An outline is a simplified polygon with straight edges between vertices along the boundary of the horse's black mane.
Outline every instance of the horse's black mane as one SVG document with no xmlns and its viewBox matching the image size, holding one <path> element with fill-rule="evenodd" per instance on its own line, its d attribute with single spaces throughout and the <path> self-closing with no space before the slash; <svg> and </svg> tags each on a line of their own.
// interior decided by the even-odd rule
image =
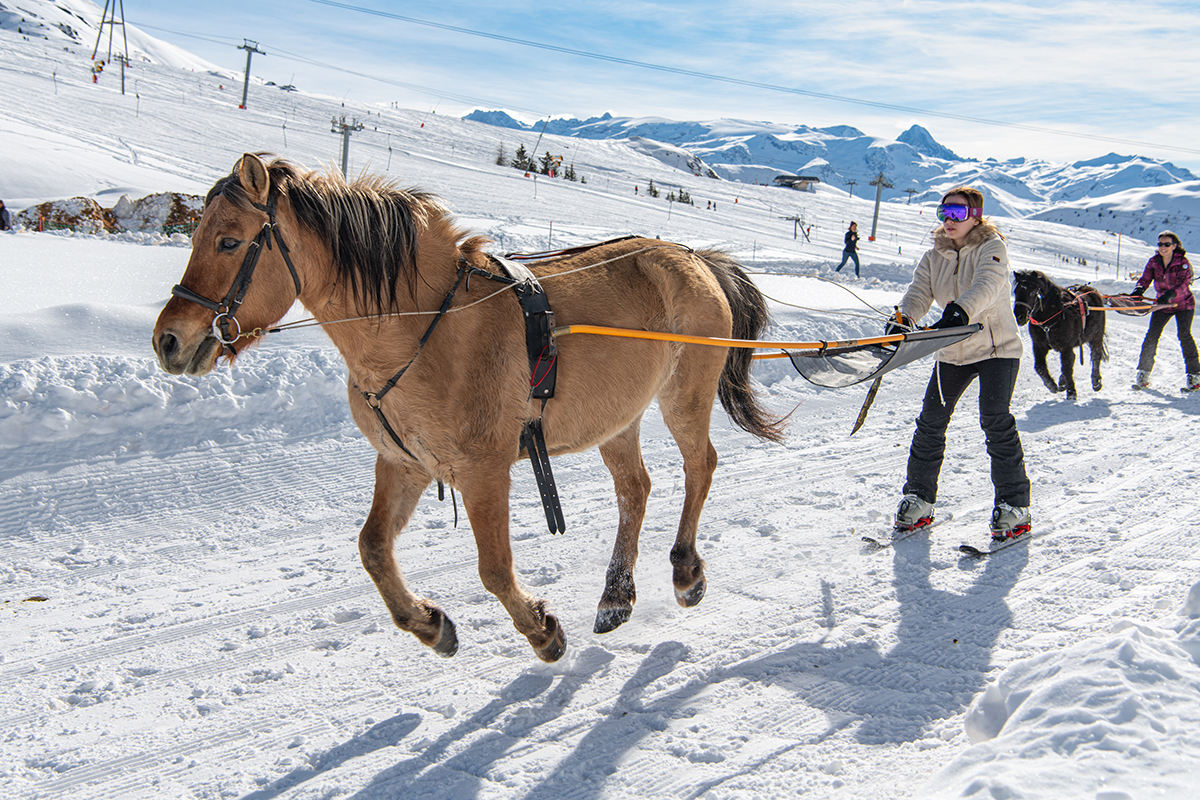
<svg viewBox="0 0 1200 800">
<path fill-rule="evenodd" d="M 337 175 L 321 175 L 305 171 L 284 159 L 274 159 L 268 164 L 271 192 L 287 195 L 299 221 L 327 242 L 330 248 L 339 283 L 348 287 L 363 313 L 383 313 L 396 309 L 398 289 L 403 286 L 410 296 L 415 296 L 418 273 L 418 233 L 431 216 L 442 213 L 440 205 L 432 194 L 418 190 L 401 190 L 381 177 L 364 177 L 348 183 Z M 252 205 L 235 169 L 233 173 L 217 181 L 206 197 L 206 205 L 219 195 L 241 208 L 250 209 Z"/>
</svg>

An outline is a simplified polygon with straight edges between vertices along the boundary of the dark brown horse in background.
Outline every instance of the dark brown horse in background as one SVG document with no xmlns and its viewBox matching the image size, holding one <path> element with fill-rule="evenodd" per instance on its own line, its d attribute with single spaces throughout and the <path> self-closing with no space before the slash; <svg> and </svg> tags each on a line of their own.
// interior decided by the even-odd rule
<svg viewBox="0 0 1200 800">
<path fill-rule="evenodd" d="M 497 271 L 478 237 L 467 237 L 432 196 L 368 177 L 350 183 L 247 153 L 210 191 L 184 276 L 157 320 L 153 344 L 161 366 L 170 373 L 206 374 L 224 352 L 231 360 L 299 300 L 324 328 L 347 362 L 349 403 L 356 423 L 378 451 L 373 505 L 358 539 L 361 558 L 397 625 L 445 657 L 457 651 L 456 629 L 441 608 L 408 590 L 392 548 L 423 492 L 435 479 L 460 491 L 477 545 L 479 575 L 544 661 L 554 661 L 564 653 L 565 636 L 557 619 L 516 578 L 509 538 L 509 468 L 524 455 L 519 441 L 525 424 L 540 417 L 550 455 L 597 447 L 613 478 L 620 513 L 617 535 L 594 630 L 610 631 L 629 619 L 635 599 L 633 572 L 651 483 L 641 456 L 639 432 L 644 409 L 657 397 L 660 411 L 684 458 L 685 500 L 671 558 L 676 599 L 687 608 L 702 600 L 706 566 L 696 550 L 697 526 L 718 458 L 709 438 L 710 415 L 717 394 L 736 424 L 763 439 L 780 440 L 782 424 L 762 408 L 750 385 L 750 350 L 582 335 L 565 336 L 557 342 L 559 364 L 556 394 L 545 406 L 532 396 L 525 324 L 513 293 L 483 277 L 461 281 L 464 268 Z M 648 239 L 628 239 L 533 265 L 559 324 L 591 324 L 710 337 L 757 339 L 768 321 L 765 299 L 728 255 Z M 380 390 L 402 370 L 390 391 Z"/>
<path fill-rule="evenodd" d="M 1108 359 L 1105 341 L 1105 312 L 1101 309 L 1104 305 L 1102 295 L 1090 285 L 1080 285 L 1067 288 L 1059 287 L 1043 273 L 1038 271 L 1015 271 L 1014 276 L 1014 311 L 1018 325 L 1028 324 L 1035 360 L 1035 370 L 1051 392 L 1065 391 L 1069 400 L 1077 397 L 1073 374 L 1074 348 L 1080 348 L 1080 360 L 1083 364 L 1082 347 L 1086 344 L 1091 350 L 1091 379 L 1093 390 L 1100 391 L 1102 387 L 1100 363 Z M 1061 375 L 1057 383 L 1050 375 L 1047 364 L 1047 355 L 1052 348 L 1060 354 Z"/>
</svg>

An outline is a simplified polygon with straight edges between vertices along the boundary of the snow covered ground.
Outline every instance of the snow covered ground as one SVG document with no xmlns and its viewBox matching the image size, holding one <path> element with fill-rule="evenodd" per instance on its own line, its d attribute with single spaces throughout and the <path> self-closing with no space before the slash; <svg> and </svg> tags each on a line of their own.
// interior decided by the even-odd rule
<svg viewBox="0 0 1200 800">
<path fill-rule="evenodd" d="M 864 553 L 859 538 L 890 526 L 928 361 L 888 374 L 863 431 L 848 437 L 866 389 L 818 390 L 775 361 L 755 373 L 775 410 L 796 410 L 786 445 L 761 444 L 714 415 L 719 466 L 700 530 L 710 589 L 694 610 L 674 604 L 667 555 L 683 497 L 679 455 L 655 412 L 644 426 L 645 459 L 654 484 L 644 535 L 633 620 L 603 637 L 590 632 L 617 521 L 610 479 L 595 451 L 554 461 L 569 531 L 551 538 L 527 468 L 514 468 L 513 543 L 521 579 L 549 602 L 566 628 L 569 652 L 558 664 L 542 665 L 477 578 L 470 530 L 430 492 L 399 543 L 409 583 L 438 601 L 457 622 L 462 649 L 445 661 L 394 628 L 357 557 L 356 536 L 371 500 L 373 453 L 349 420 L 343 364 L 324 337 L 311 331 L 280 336 L 208 378 L 169 377 L 150 356 L 150 327 L 187 261 L 188 247 L 165 237 L 102 237 L 20 232 L 0 236 L 0 609 L 0 795 L 35 798 L 827 798 L 1189 798 L 1200 784 L 1200 604 L 1195 444 L 1200 398 L 1179 395 L 1183 365 L 1171 331 L 1164 336 L 1153 388 L 1136 394 L 1127 389 L 1146 319 L 1111 315 L 1104 389 L 1070 402 L 1047 392 L 1026 362 L 1013 401 L 1034 485 L 1035 539 L 987 562 L 960 559 L 958 543 L 984 543 L 992 496 L 973 389 L 954 420 L 938 508 L 953 519 L 884 553 Z M 929 208 L 885 203 L 876 242 L 865 244 L 863 278 L 831 274 L 849 218 L 869 233 L 871 204 L 832 191 L 810 195 L 696 178 L 618 143 L 544 139 L 538 149 L 569 155 L 588 184 L 533 178 L 492 163 L 497 145 L 533 147 L 534 138 L 417 111 L 362 107 L 260 87 L 243 113 L 220 77 L 140 64 L 138 97 L 120 95 L 109 72 L 93 87 L 83 58 L 0 34 L 0 193 L 12 207 L 79 193 L 113 204 L 124 191 L 205 190 L 243 151 L 270 149 L 313 167 L 340 159 L 327 119 L 338 112 L 373 121 L 352 140 L 352 162 L 442 194 L 467 225 L 498 240 L 497 252 L 577 243 L 632 232 L 732 250 L 773 300 L 777 339 L 842 338 L 876 330 L 901 291 L 933 224 Z M 1126 237 L 1118 270 L 1115 241 L 1051 222 L 1001 220 L 1015 265 L 1116 292 L 1152 251 Z M 633 194 L 649 180 L 693 194 L 695 208 Z M 813 243 L 793 238 L 793 214 L 812 224 Z"/>
</svg>

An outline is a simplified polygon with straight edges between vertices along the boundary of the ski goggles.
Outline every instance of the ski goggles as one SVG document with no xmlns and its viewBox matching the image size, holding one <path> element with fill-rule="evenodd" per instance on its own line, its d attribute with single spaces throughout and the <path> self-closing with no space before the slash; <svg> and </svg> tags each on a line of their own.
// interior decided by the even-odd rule
<svg viewBox="0 0 1200 800">
<path fill-rule="evenodd" d="M 958 221 L 964 221 L 969 218 L 982 218 L 982 207 L 971 207 L 960 204 L 940 204 L 937 210 L 937 216 L 938 220 L 943 222 L 947 220 Z"/>
</svg>

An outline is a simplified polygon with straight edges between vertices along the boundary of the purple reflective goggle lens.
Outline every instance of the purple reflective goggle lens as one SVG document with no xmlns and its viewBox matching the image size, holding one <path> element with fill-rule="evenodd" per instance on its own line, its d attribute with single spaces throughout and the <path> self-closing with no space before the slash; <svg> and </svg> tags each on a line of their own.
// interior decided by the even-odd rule
<svg viewBox="0 0 1200 800">
<path fill-rule="evenodd" d="M 974 217 L 978 218 L 982 216 L 982 208 L 974 207 L 970 207 L 960 204 L 942 204 L 938 206 L 937 215 L 939 221 L 946 221 L 947 219 L 955 221 L 963 221 L 970 217 Z"/>
</svg>

